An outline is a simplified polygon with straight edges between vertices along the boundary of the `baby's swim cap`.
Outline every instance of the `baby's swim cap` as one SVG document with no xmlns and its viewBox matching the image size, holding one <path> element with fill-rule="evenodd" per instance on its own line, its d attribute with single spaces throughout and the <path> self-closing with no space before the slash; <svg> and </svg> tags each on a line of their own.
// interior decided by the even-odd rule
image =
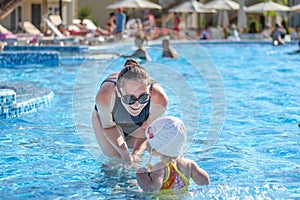
<svg viewBox="0 0 300 200">
<path fill-rule="evenodd" d="M 186 136 L 186 131 L 183 122 L 179 119 L 175 117 L 169 116 L 165 117 L 161 117 L 152 122 L 146 130 L 146 136 L 151 147 L 156 151 L 161 154 L 172 157 L 177 157 L 182 153 L 184 142 L 185 144 Z"/>
</svg>

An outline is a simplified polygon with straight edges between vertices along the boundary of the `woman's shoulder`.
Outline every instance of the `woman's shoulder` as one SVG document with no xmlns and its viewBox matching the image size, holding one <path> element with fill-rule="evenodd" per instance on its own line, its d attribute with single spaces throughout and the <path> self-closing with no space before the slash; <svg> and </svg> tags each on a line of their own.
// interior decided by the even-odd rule
<svg viewBox="0 0 300 200">
<path fill-rule="evenodd" d="M 164 94 L 164 90 L 159 82 L 151 78 L 150 82 L 151 86 L 151 94 L 156 95 L 154 94 L 159 94 L 163 92 Z"/>
<path fill-rule="evenodd" d="M 117 72 L 112 74 L 111 74 L 106 77 L 106 79 L 111 78 L 118 78 L 119 72 Z"/>
<path fill-rule="evenodd" d="M 116 95 L 115 88 L 115 83 L 112 81 L 108 81 L 106 80 L 111 80 L 115 78 L 117 78 L 118 72 L 107 77 L 103 83 L 102 84 L 97 94 L 96 100 L 97 102 L 97 104 L 107 106 L 105 105 L 111 104 L 111 100 L 112 102 L 115 98 L 115 93 Z"/>
<path fill-rule="evenodd" d="M 156 101 L 161 102 L 163 101 L 164 103 L 162 104 L 167 104 L 168 99 L 166 94 L 164 90 L 161 85 L 157 82 L 153 82 L 151 85 L 151 90 L 150 95 L 151 93 L 151 99 Z"/>
</svg>

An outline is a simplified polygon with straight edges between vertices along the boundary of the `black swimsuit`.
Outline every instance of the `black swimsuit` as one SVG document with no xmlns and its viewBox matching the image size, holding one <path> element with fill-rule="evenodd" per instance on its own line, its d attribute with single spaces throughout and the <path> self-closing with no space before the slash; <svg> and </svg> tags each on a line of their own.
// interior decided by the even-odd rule
<svg viewBox="0 0 300 200">
<path fill-rule="evenodd" d="M 140 115 L 134 116 L 130 115 L 123 105 L 121 101 L 121 98 L 117 97 L 115 101 L 114 107 L 112 113 L 114 122 L 119 126 L 121 127 L 125 135 L 125 137 L 134 131 L 142 126 L 143 122 L 147 120 L 149 116 L 150 102 L 147 104 L 139 114 Z M 107 78 L 107 79 L 103 81 L 101 85 L 106 82 L 111 82 L 115 84 L 116 85 L 117 78 Z M 96 104 L 95 106 L 95 110 L 98 112 Z M 154 83 L 152 83 L 150 89 L 151 90 Z"/>
</svg>

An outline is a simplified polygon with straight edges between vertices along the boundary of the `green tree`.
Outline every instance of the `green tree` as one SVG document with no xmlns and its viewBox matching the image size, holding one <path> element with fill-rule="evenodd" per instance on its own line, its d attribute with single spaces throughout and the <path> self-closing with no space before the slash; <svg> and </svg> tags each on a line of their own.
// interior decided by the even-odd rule
<svg viewBox="0 0 300 200">
<path fill-rule="evenodd" d="M 78 13 L 78 17 L 80 20 L 87 19 L 91 19 L 92 17 L 92 11 L 88 6 L 84 6 L 86 7 L 82 7 L 79 11 Z"/>
<path fill-rule="evenodd" d="M 84 19 L 88 19 L 92 20 L 95 24 L 96 25 L 98 25 L 97 21 L 96 21 L 92 15 L 92 11 L 88 6 L 84 6 L 86 7 L 83 7 L 79 10 L 78 15 L 78 19 L 82 20 Z"/>
</svg>

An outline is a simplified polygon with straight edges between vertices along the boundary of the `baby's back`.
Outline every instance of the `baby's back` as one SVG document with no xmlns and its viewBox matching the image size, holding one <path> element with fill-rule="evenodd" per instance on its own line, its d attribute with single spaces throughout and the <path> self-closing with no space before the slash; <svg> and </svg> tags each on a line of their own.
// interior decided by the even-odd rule
<svg viewBox="0 0 300 200">
<path fill-rule="evenodd" d="M 193 161 L 189 159 L 185 158 L 178 158 L 176 161 L 177 167 L 181 173 L 185 175 L 188 180 L 191 178 L 192 178 L 195 183 L 199 185 L 205 185 L 209 184 L 210 178 L 209 180 L 209 175 L 202 169 Z"/>
<path fill-rule="evenodd" d="M 179 171 L 186 176 L 187 179 L 190 179 L 191 175 L 191 160 L 190 160 L 186 158 L 179 158 L 176 160 L 176 164 Z"/>
</svg>

